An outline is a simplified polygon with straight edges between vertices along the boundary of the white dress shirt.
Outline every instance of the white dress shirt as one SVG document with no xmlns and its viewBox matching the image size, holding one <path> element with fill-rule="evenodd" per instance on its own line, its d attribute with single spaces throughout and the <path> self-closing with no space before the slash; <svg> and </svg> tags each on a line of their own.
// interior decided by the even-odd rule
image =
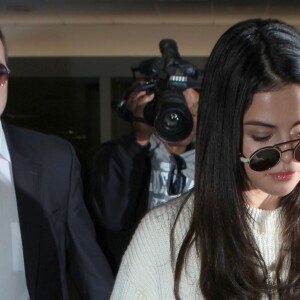
<svg viewBox="0 0 300 300">
<path fill-rule="evenodd" d="M 30 300 L 26 283 L 23 252 L 18 214 L 16 198 L 12 172 L 11 161 L 5 137 L 0 119 L 0 300 Z"/>
</svg>

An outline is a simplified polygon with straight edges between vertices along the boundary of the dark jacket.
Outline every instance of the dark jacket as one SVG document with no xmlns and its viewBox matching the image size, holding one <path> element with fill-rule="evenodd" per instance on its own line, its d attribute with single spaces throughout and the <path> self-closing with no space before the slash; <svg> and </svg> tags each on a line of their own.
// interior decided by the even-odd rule
<svg viewBox="0 0 300 300">
<path fill-rule="evenodd" d="M 66 272 L 67 266 L 83 300 L 109 299 L 113 283 L 113 278 L 108 264 L 95 239 L 94 228 L 83 200 L 82 185 L 80 175 L 80 167 L 72 146 L 60 138 L 14 127 L 3 122 L 3 127 L 11 158 L 21 232 L 27 286 L 31 300 L 68 300 Z"/>
<path fill-rule="evenodd" d="M 97 226 L 98 238 L 109 260 L 114 271 L 117 271 L 122 256 L 127 246 L 138 223 L 147 210 L 151 163 L 149 155 L 149 147 L 140 145 L 136 143 L 133 134 L 102 144 L 95 154 L 93 161 L 91 176 L 90 195 L 90 206 L 93 217 Z"/>
</svg>

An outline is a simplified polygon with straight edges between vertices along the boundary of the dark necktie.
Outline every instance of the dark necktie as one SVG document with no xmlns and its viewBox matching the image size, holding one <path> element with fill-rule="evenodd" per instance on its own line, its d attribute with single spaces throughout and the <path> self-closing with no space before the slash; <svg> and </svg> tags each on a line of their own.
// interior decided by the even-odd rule
<svg viewBox="0 0 300 300">
<path fill-rule="evenodd" d="M 168 193 L 170 195 L 177 195 L 183 192 L 184 188 L 186 184 L 186 177 L 182 172 L 182 170 L 186 169 L 186 163 L 184 159 L 180 156 L 176 154 L 171 154 L 172 158 L 171 160 L 172 162 L 169 180 Z"/>
</svg>

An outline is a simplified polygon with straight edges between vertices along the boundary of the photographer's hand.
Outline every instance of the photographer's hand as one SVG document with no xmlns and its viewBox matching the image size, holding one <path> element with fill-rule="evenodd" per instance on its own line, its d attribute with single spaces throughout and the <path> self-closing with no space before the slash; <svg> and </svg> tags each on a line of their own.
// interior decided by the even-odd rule
<svg viewBox="0 0 300 300">
<path fill-rule="evenodd" d="M 154 96 L 154 94 L 147 95 L 146 91 L 135 91 L 131 93 L 130 93 L 127 98 L 127 106 L 134 116 L 137 117 L 143 118 L 144 116 L 143 112 L 144 110 L 145 105 L 149 102 L 153 100 Z M 134 131 L 136 139 L 136 142 L 141 145 L 147 145 L 149 142 L 150 137 L 154 131 L 154 127 L 142 122 L 135 121 L 131 124 L 133 124 Z"/>
</svg>

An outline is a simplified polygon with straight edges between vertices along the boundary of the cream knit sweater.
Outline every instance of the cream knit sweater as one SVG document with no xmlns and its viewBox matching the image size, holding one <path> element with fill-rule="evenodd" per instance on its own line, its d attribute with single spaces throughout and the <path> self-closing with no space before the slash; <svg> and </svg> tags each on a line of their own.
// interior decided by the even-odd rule
<svg viewBox="0 0 300 300">
<path fill-rule="evenodd" d="M 164 300 L 174 299 L 173 289 L 174 281 L 171 263 L 170 236 L 170 230 L 177 212 L 182 200 L 175 200 L 156 208 L 149 212 L 141 222 L 123 258 L 113 291 L 111 300 L 120 300 L 124 299 L 133 300 L 143 299 Z M 258 245 L 266 263 L 267 267 L 271 270 L 276 260 L 280 246 L 279 227 L 280 209 L 269 211 L 251 208 L 250 212 L 255 222 L 253 225 L 253 232 Z M 184 270 L 180 286 L 180 298 L 186 300 L 199 299 L 203 299 L 198 288 L 198 282 L 200 266 L 194 248 L 189 255 L 186 266 Z M 175 233 L 176 245 L 180 245 L 188 227 L 191 213 L 191 198 L 181 213 L 177 224 Z"/>
</svg>

